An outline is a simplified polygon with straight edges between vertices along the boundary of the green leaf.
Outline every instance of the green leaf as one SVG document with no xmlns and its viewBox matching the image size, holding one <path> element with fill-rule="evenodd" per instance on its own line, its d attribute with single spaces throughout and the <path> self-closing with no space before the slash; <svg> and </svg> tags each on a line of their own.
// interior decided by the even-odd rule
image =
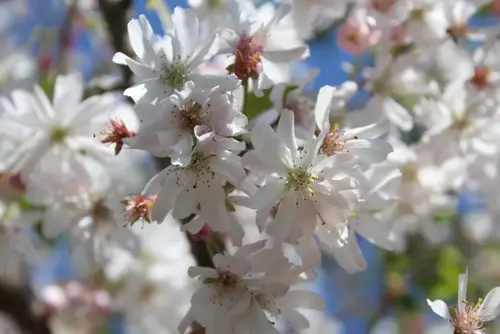
<svg viewBox="0 0 500 334">
<path fill-rule="evenodd" d="M 269 97 L 272 89 L 265 89 L 263 97 L 258 97 L 252 92 L 247 93 L 246 99 L 247 99 L 246 103 L 246 107 L 245 114 L 250 121 L 255 118 L 267 110 L 273 107 L 273 103 L 271 102 Z"/>
<path fill-rule="evenodd" d="M 39 84 L 42 89 L 50 100 L 54 99 L 53 98 L 54 91 L 55 87 L 55 78 L 53 75 L 47 74 L 42 77 Z"/>
<path fill-rule="evenodd" d="M 414 44 L 410 43 L 407 44 L 399 45 L 392 48 L 391 51 L 391 55 L 395 58 L 399 56 L 409 52 L 413 50 L 414 48 Z"/>
<path fill-rule="evenodd" d="M 489 2 L 480 7 L 475 14 L 476 15 L 480 17 L 484 17 L 489 15 L 492 11 L 493 7 L 493 3 Z"/>
<path fill-rule="evenodd" d="M 457 218 L 457 216 L 455 212 L 441 212 L 435 215 L 434 216 L 434 221 L 439 224 L 443 224 L 448 225 L 453 223 Z"/>
<path fill-rule="evenodd" d="M 433 299 L 445 299 L 443 300 L 454 299 L 457 295 L 458 288 L 457 286 L 458 276 L 464 272 L 464 266 L 465 258 L 457 247 L 450 245 L 441 249 L 437 265 L 438 279 L 432 288 L 429 292 L 429 297 Z"/>
<path fill-rule="evenodd" d="M 18 201 L 18 205 L 20 210 L 24 212 L 25 211 L 30 211 L 43 210 L 44 208 L 40 206 L 35 206 L 37 205 L 32 204 L 27 200 L 25 196 L 21 196 Z"/>
<path fill-rule="evenodd" d="M 246 97 L 247 101 L 246 102 L 246 109 L 245 114 L 250 121 L 255 118 L 264 112 L 270 109 L 274 106 L 270 99 L 270 95 L 273 88 L 270 88 L 263 90 L 263 96 L 257 97 L 253 92 L 249 92 Z M 283 101 L 285 101 L 289 93 L 300 87 L 296 85 L 287 85 L 284 90 L 283 97 Z"/>
</svg>

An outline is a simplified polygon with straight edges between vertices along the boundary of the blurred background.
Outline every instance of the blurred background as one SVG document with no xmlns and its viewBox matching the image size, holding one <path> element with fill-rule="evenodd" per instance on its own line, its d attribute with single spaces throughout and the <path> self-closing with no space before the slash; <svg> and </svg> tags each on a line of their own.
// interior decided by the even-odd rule
<svg viewBox="0 0 500 334">
<path fill-rule="evenodd" d="M 470 271 L 469 295 L 474 298 L 482 296 L 500 282 L 500 244 L 493 239 L 480 248 L 463 233 L 461 238 L 433 246 L 417 235 L 411 236 L 406 250 L 401 253 L 387 253 L 360 238 L 359 242 L 368 263 L 368 270 L 350 276 L 332 260 L 325 257 L 319 272 L 320 277 L 310 288 L 322 295 L 327 302 L 327 314 L 314 314 L 314 328 L 306 333 L 356 334 L 369 333 L 392 334 L 447 333 L 446 324 L 431 312 L 426 303 L 427 298 L 455 301 L 459 274 L 469 265 Z M 119 95 L 131 81 L 130 74 L 111 62 L 113 53 L 124 48 L 127 42 L 126 27 L 128 20 L 141 14 L 146 15 L 157 32 L 161 34 L 161 23 L 156 12 L 149 9 L 143 0 L 0 0 L 0 86 L 2 95 L 18 88 L 30 89 L 36 83 L 49 91 L 56 72 L 81 71 L 89 84 L 89 95 L 105 91 L 114 91 Z M 41 334 L 45 332 L 42 320 L 29 319 L 26 310 L 31 309 L 36 315 L 36 307 L 29 306 L 32 299 L 27 292 L 47 285 L 70 280 L 76 275 L 71 265 L 68 242 L 60 240 L 37 267 L 29 269 L 26 276 L 0 289 L 0 308 L 27 329 L 22 333 Z M 354 56 L 337 47 L 337 24 L 333 25 L 310 40 L 311 56 L 296 66 L 299 73 L 318 68 L 321 72 L 306 89 L 314 96 L 322 85 L 339 85 L 351 77 L 345 70 L 347 64 L 370 66 L 373 60 L 371 55 Z M 128 151 L 117 158 L 114 169 L 117 179 L 127 183 L 127 189 L 131 192 L 140 190 L 155 169 L 155 161 L 146 154 Z M 473 194 L 467 193 L 460 196 L 458 211 L 438 218 L 443 229 L 454 231 L 471 220 L 462 218 L 481 214 L 484 204 Z M 150 334 L 145 332 L 131 330 L 119 312 L 113 312 L 99 333 Z M 184 0 L 163 0 L 170 10 L 177 6 L 189 6 Z M 362 106 L 366 98 L 361 92 L 352 102 L 353 106 Z M 500 333 L 500 328 L 492 327 L 488 333 Z M 477 24 L 497 19 L 483 17 Z M 175 307 L 176 299 L 163 301 Z"/>
</svg>

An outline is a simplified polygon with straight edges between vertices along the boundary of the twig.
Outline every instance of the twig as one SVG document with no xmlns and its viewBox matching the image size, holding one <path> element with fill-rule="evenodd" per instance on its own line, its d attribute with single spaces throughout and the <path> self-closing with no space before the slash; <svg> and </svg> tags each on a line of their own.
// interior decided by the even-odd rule
<svg viewBox="0 0 500 334">
<path fill-rule="evenodd" d="M 67 52 L 71 41 L 73 30 L 73 23 L 74 19 L 78 13 L 78 8 L 76 4 L 76 0 L 72 0 L 67 9 L 65 20 L 59 32 L 59 36 L 58 40 L 59 52 L 55 64 L 56 70 L 58 74 L 62 74 L 66 73 L 68 69 L 68 65 Z"/>
<path fill-rule="evenodd" d="M 108 31 L 112 46 L 116 52 L 122 52 L 126 54 L 130 54 L 127 47 L 126 38 L 127 26 L 129 13 L 132 8 L 133 2 L 132 0 L 124 0 L 116 2 L 105 0 L 99 0 L 99 7 L 104 19 L 107 23 Z M 128 67 L 124 66 L 120 66 L 123 78 L 123 86 L 129 87 L 132 83 L 132 73 Z"/>
</svg>

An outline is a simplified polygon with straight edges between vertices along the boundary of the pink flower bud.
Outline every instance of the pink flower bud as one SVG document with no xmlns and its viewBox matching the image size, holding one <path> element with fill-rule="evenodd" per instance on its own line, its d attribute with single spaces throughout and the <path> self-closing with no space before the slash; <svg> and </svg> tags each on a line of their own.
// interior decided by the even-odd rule
<svg viewBox="0 0 500 334">
<path fill-rule="evenodd" d="M 360 24 L 354 20 L 348 20 L 342 24 L 338 31 L 338 46 L 344 50 L 350 53 L 355 55 L 362 54 L 366 50 L 370 43 L 370 39 L 371 35 L 370 29 L 365 24 Z"/>
</svg>

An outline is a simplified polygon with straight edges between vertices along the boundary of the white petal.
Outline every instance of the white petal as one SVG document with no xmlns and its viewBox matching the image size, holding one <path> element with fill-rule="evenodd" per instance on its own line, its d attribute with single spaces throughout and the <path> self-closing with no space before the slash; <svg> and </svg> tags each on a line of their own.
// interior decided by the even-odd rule
<svg viewBox="0 0 500 334">
<path fill-rule="evenodd" d="M 290 149 L 284 145 L 276 134 L 268 124 L 258 124 L 253 129 L 251 135 L 253 144 L 260 157 L 262 162 L 267 165 L 272 167 L 276 172 L 286 174 L 288 170 L 293 168 L 293 161 L 291 157 Z"/>
<path fill-rule="evenodd" d="M 211 268 L 201 267 L 195 267 L 193 266 L 188 268 L 188 273 L 189 277 L 194 278 L 198 276 L 202 276 L 204 278 L 202 279 L 209 278 L 214 278 L 214 279 L 218 277 L 218 275 L 217 271 Z"/>
<path fill-rule="evenodd" d="M 208 184 L 198 181 L 197 197 L 200 204 L 200 215 L 205 219 L 207 223 L 214 231 L 225 232 L 229 231 L 229 222 L 226 205 L 226 195 L 222 187 L 215 182 L 211 182 Z"/>
<path fill-rule="evenodd" d="M 112 59 L 112 61 L 116 64 L 123 65 L 127 65 L 127 59 L 131 58 L 121 52 L 116 52 L 118 53 L 115 53 Z"/>
<path fill-rule="evenodd" d="M 269 205 L 273 205 L 284 196 L 283 192 L 285 187 L 285 181 L 278 179 L 268 179 L 265 185 L 257 189 L 258 190 L 254 193 L 249 202 L 252 208 L 256 210 L 260 210 Z"/>
<path fill-rule="evenodd" d="M 236 274 L 234 275 L 242 276 L 246 273 L 250 271 L 251 267 L 249 262 L 243 259 L 234 257 L 229 255 L 216 254 L 213 259 L 214 260 L 214 264 L 218 270 L 227 271 L 231 271 L 229 272 Z"/>
<path fill-rule="evenodd" d="M 262 56 L 266 59 L 271 62 L 278 63 L 287 63 L 305 58 L 309 55 L 309 47 L 306 45 L 300 45 L 292 48 L 279 50 L 263 49 Z"/>
<path fill-rule="evenodd" d="M 172 216 L 177 219 L 183 219 L 196 212 L 196 205 L 198 204 L 197 199 L 194 193 L 196 191 L 193 187 L 195 183 L 194 177 L 187 180 L 187 181 L 183 189 L 179 194 L 172 212 Z"/>
<path fill-rule="evenodd" d="M 413 119 L 407 110 L 398 103 L 391 98 L 383 98 L 382 103 L 382 108 L 390 121 L 399 127 L 404 131 L 408 131 L 412 129 L 413 123 Z"/>
<path fill-rule="evenodd" d="M 131 46 L 134 52 L 138 57 L 142 61 L 148 64 L 152 64 L 154 60 L 154 52 L 152 43 L 156 43 L 156 36 L 148 20 L 144 15 L 140 15 L 138 19 L 133 19 L 129 22 L 127 27 Z M 121 60 L 120 55 L 118 60 Z"/>
<path fill-rule="evenodd" d="M 290 151 L 293 161 L 295 161 L 297 154 L 297 146 L 295 134 L 294 114 L 293 111 L 285 109 L 281 112 L 276 132 L 277 135 L 288 148 Z"/>
<path fill-rule="evenodd" d="M 459 275 L 458 284 L 458 304 L 459 312 L 463 312 L 464 308 L 464 303 L 466 300 L 467 289 L 468 277 L 468 267 L 465 273 L 466 274 L 463 274 Z"/>
<path fill-rule="evenodd" d="M 445 302 L 441 300 L 438 300 L 432 301 L 428 299 L 427 298 L 427 302 L 433 311 L 435 313 L 441 317 L 448 320 L 450 317 L 449 309 Z"/>
<path fill-rule="evenodd" d="M 323 86 L 319 91 L 314 112 L 317 126 L 320 130 L 324 130 L 330 125 L 329 118 L 332 100 L 334 96 L 335 90 L 334 86 Z"/>
<path fill-rule="evenodd" d="M 489 292 L 482 303 L 479 310 L 478 309 L 478 314 L 483 321 L 487 322 L 492 320 L 496 318 L 500 313 L 500 287 L 496 287 Z"/>
<path fill-rule="evenodd" d="M 279 205 L 276 215 L 274 219 L 269 225 L 267 230 L 268 234 L 276 238 L 277 242 L 283 242 L 288 238 L 292 225 L 293 220 L 296 215 L 297 211 L 297 201 L 295 193 L 288 193 L 283 199 Z"/>
<path fill-rule="evenodd" d="M 81 100 L 83 95 L 83 87 L 81 75 L 78 73 L 68 75 L 59 75 L 56 79 L 54 91 L 54 95 L 53 99 L 54 109 L 59 112 L 63 112 L 69 109 L 76 107 Z"/>
<path fill-rule="evenodd" d="M 199 24 L 198 19 L 196 15 L 192 9 L 187 9 L 180 7 L 175 7 L 174 12 L 172 16 L 172 20 L 174 28 L 175 34 L 181 44 L 181 55 L 182 59 L 186 59 L 192 54 L 196 47 L 199 41 L 198 39 L 199 33 Z"/>
<path fill-rule="evenodd" d="M 154 204 L 151 210 L 151 218 L 159 223 L 163 222 L 173 207 L 178 198 L 179 193 L 181 192 L 187 180 L 186 174 L 180 169 L 176 169 L 169 175 L 165 178 L 161 184 L 161 189 L 158 194 Z"/>
<path fill-rule="evenodd" d="M 46 237 L 50 239 L 56 238 L 69 229 L 70 218 L 67 213 L 64 209 L 58 206 L 50 206 L 46 211 L 43 218 L 44 220 L 42 226 L 42 234 Z"/>
<path fill-rule="evenodd" d="M 295 247 L 298 254 L 302 261 L 302 265 L 308 268 L 311 267 L 316 267 L 321 265 L 321 253 L 318 245 L 315 239 L 310 237 L 299 240 L 299 244 Z"/>
<path fill-rule="evenodd" d="M 344 147 L 352 153 L 357 155 L 362 161 L 369 163 L 379 163 L 386 160 L 388 154 L 392 152 L 393 150 L 392 146 L 384 139 L 355 139 L 347 141 Z"/>
</svg>

